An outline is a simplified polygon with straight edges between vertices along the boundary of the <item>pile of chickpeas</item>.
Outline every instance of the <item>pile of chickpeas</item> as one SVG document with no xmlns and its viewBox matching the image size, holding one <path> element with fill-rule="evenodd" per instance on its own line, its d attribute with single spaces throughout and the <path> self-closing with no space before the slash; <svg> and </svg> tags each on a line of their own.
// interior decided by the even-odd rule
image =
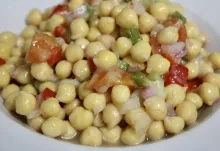
<svg viewBox="0 0 220 151">
<path fill-rule="evenodd" d="M 212 106 L 219 97 L 220 81 L 220 75 L 214 72 L 216 69 L 220 68 L 220 54 L 216 52 L 208 54 L 203 46 L 207 43 L 207 36 L 198 29 L 197 25 L 189 21 L 185 23 L 188 44 L 186 44 L 187 54 L 184 58 L 185 61 L 184 66 L 188 68 L 188 80 L 192 80 L 199 77 L 204 81 L 201 86 L 191 92 L 187 92 L 185 87 L 175 84 L 170 84 L 164 88 L 165 97 L 154 96 L 147 99 L 144 105 L 140 97 L 141 107 L 130 110 L 125 114 L 121 114 L 119 107 L 128 101 L 133 92 L 127 85 L 115 85 L 108 91 L 103 94 L 98 93 L 94 90 L 86 87 L 93 75 L 89 65 L 88 59 L 93 57 L 93 61 L 98 70 L 106 70 L 116 66 L 119 58 L 129 64 L 130 67 L 137 67 L 143 72 L 148 74 L 153 72 L 162 75 L 168 73 L 171 65 L 169 61 L 160 54 L 152 54 L 152 48 L 149 42 L 150 37 L 156 26 L 167 20 L 170 15 L 176 11 L 183 14 L 183 8 L 180 4 L 166 1 L 159 1 L 145 7 L 146 13 L 138 14 L 125 3 L 114 0 L 98 1 L 96 7 L 99 13 L 96 17 L 88 21 L 83 18 L 75 18 L 70 24 L 71 43 L 62 43 L 62 60 L 52 67 L 47 62 L 27 64 L 25 56 L 30 48 L 32 39 L 36 32 L 54 36 L 54 30 L 58 26 L 66 22 L 63 15 L 58 14 L 48 17 L 54 7 L 46 10 L 42 13 L 39 9 L 32 9 L 26 19 L 27 25 L 19 35 L 7 31 L 0 34 L 0 58 L 5 59 L 5 64 L 0 66 L 0 79 L 1 96 L 4 101 L 4 105 L 7 110 L 27 117 L 27 124 L 33 129 L 49 137 L 67 139 L 73 140 L 79 138 L 81 144 L 93 146 L 99 146 L 103 144 L 117 145 L 121 144 L 130 145 L 142 144 L 146 140 L 151 140 L 155 141 L 164 137 L 168 134 L 174 135 L 179 133 L 188 125 L 195 124 L 198 114 L 197 110 L 205 104 Z M 158 43 L 165 45 L 174 43 L 178 41 L 178 28 L 169 26 L 162 29 L 158 34 L 157 39 Z M 119 28 L 138 28 L 142 40 L 134 44 L 128 37 L 120 37 Z M 150 121 L 145 133 L 137 134 L 135 128 L 136 120 L 142 116 L 147 117 Z M 70 11 L 74 11 L 87 2 L 84 0 L 71 0 L 65 3 Z M 56 95 L 45 100 L 39 105 L 37 100 L 39 95 L 47 88 L 54 92 Z M 176 116 L 168 116 L 167 102 L 174 107 Z M 199 63 L 196 59 L 199 55 L 203 58 Z M 31 118 L 30 114 L 37 114 Z"/>
</svg>

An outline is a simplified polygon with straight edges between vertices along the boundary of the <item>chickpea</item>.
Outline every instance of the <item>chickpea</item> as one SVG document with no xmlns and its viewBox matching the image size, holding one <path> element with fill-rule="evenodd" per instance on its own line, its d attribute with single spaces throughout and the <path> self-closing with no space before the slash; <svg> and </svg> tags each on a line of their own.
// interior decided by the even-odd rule
<svg viewBox="0 0 220 151">
<path fill-rule="evenodd" d="M 197 109 L 201 108 L 203 104 L 203 102 L 201 98 L 198 94 L 194 93 L 187 93 L 185 100 L 185 101 L 189 101 L 195 104 Z"/>
<path fill-rule="evenodd" d="M 162 121 L 154 121 L 150 124 L 150 128 L 149 126 L 147 133 L 147 137 L 151 140 L 155 141 L 160 139 L 164 137 L 165 135 L 165 129 Z"/>
<path fill-rule="evenodd" d="M 132 46 L 132 47 L 130 51 L 130 52 L 132 59 L 133 59 L 137 62 L 139 63 L 143 63 L 147 61 L 150 57 L 151 53 L 151 47 L 149 43 L 145 41 L 141 41 L 139 42 Z"/>
<path fill-rule="evenodd" d="M 145 139 L 145 135 L 143 132 L 141 135 L 137 135 L 135 129 L 132 128 L 128 126 L 129 127 L 126 127 L 123 131 L 121 135 L 121 140 L 124 144 L 133 146 L 136 145 L 141 144 Z"/>
<path fill-rule="evenodd" d="M 14 72 L 16 68 L 15 65 L 12 64 L 5 64 L 0 67 L 0 73 L 3 70 L 4 72 L 7 72 L 7 74 L 9 74 L 9 77 L 8 78 L 10 78 L 10 76 L 13 76 Z M 0 82 L 1 83 L 2 81 Z M 2 69 L 1 69 L 2 68 Z M 1 74 L 0 75 L 1 75 Z M 1 85 L 1 84 L 0 84 Z M 0 86 L 1 87 L 1 86 Z"/>
<path fill-rule="evenodd" d="M 106 47 L 100 42 L 90 42 L 92 43 L 88 44 L 85 50 L 85 54 L 88 60 L 88 58 L 90 58 L 94 57 L 98 52 L 102 50 L 106 50 Z"/>
<path fill-rule="evenodd" d="M 0 57 L 5 60 L 7 60 L 11 55 L 12 50 L 11 46 L 4 43 L 0 42 Z"/>
<path fill-rule="evenodd" d="M 11 47 L 12 48 L 16 43 L 17 39 L 17 35 L 11 32 L 5 31 L 7 32 L 2 32 L 0 35 L 0 43 L 3 43 Z"/>
<path fill-rule="evenodd" d="M 140 15 L 139 20 L 140 32 L 143 33 L 147 33 L 151 32 L 154 27 L 155 27 L 157 22 L 155 18 L 151 15 L 147 13 L 144 13 Z"/>
<path fill-rule="evenodd" d="M 26 26 L 22 31 L 21 36 L 25 39 L 32 38 L 35 34 L 37 30 L 37 27 L 29 25 L 30 26 Z"/>
<path fill-rule="evenodd" d="M 123 104 L 129 100 L 130 96 L 130 90 L 128 86 L 124 85 L 115 85 L 112 90 L 111 92 L 111 96 L 112 100 L 115 105 L 122 104 Z"/>
<path fill-rule="evenodd" d="M 84 52 L 82 48 L 80 48 L 80 46 L 74 44 L 70 44 L 65 50 L 65 54 L 67 61 L 72 62 L 70 63 L 74 63 L 84 58 Z"/>
<path fill-rule="evenodd" d="M 189 44 L 186 43 L 186 47 L 188 51 L 186 56 L 185 57 L 186 59 L 191 60 L 197 56 L 198 55 L 199 55 L 201 48 L 202 47 L 201 42 L 195 39 L 189 39 L 188 43 L 191 43 Z"/>
<path fill-rule="evenodd" d="M 108 50 L 101 50 L 103 51 L 99 51 L 95 56 L 93 60 L 94 64 L 99 68 L 103 69 L 107 69 L 116 65 L 117 63 L 117 56 L 112 52 Z"/>
<path fill-rule="evenodd" d="M 89 26 L 92 27 L 97 27 L 98 26 L 99 18 L 97 17 L 94 18 L 89 21 Z"/>
<path fill-rule="evenodd" d="M 26 53 L 30 50 L 32 39 L 30 37 L 29 39 L 25 39 L 24 43 L 23 48 L 24 53 Z"/>
<path fill-rule="evenodd" d="M 201 56 L 204 57 L 208 57 L 209 53 L 203 48 L 201 48 L 200 53 Z"/>
<path fill-rule="evenodd" d="M 6 86 L 10 83 L 10 78 L 11 80 L 9 72 L 4 68 L 2 67 L 0 67 L 0 80 L 1 78 L 0 84 L 0 88 L 2 88 Z"/>
<path fill-rule="evenodd" d="M 155 55 L 152 55 L 149 59 L 147 63 L 147 67 L 146 72 L 149 73 L 156 73 L 160 75 L 162 75 L 168 72 L 170 67 L 170 62 L 165 58 L 158 54 L 153 54 Z"/>
<path fill-rule="evenodd" d="M 170 2 L 168 3 L 169 13 L 170 15 L 176 12 L 178 12 L 182 14 L 184 13 L 184 9 L 182 5 L 176 2 Z"/>
<path fill-rule="evenodd" d="M 80 143 L 84 145 L 93 146 L 100 146 L 102 143 L 102 134 L 98 128 L 91 126 L 89 127 L 83 131 L 81 135 L 80 136 Z"/>
<path fill-rule="evenodd" d="M 62 120 L 66 119 L 65 118 L 65 110 L 62 108 L 60 108 L 60 110 L 57 116 L 59 118 Z"/>
<path fill-rule="evenodd" d="M 166 102 L 174 107 L 175 107 L 179 104 L 181 104 L 184 100 L 185 98 L 186 88 L 179 86 L 181 85 L 175 84 L 171 84 L 165 87 L 166 101 Z"/>
<path fill-rule="evenodd" d="M 126 8 L 126 5 L 124 4 L 120 4 L 115 6 L 114 7 L 111 12 L 111 16 L 115 18 L 116 18 L 117 15 L 125 8 Z"/>
<path fill-rule="evenodd" d="M 40 81 L 46 81 L 50 80 L 53 75 L 53 69 L 47 64 L 49 63 L 35 63 L 31 65 L 31 75 L 36 79 Z"/>
<path fill-rule="evenodd" d="M 132 49 L 132 44 L 131 40 L 125 37 L 120 37 L 120 39 L 119 37 L 115 43 L 114 42 L 112 46 L 112 50 L 114 50 L 117 54 L 118 52 L 119 56 L 123 58 L 124 57 L 128 56 L 130 52 L 131 47 Z"/>
<path fill-rule="evenodd" d="M 149 43 L 150 39 L 150 36 L 147 34 L 141 34 L 141 37 L 143 41 L 145 41 Z"/>
<path fill-rule="evenodd" d="M 115 23 L 115 19 L 111 17 L 101 17 L 98 24 L 98 28 L 102 34 L 108 34 L 112 33 L 115 29 L 115 25 L 116 27 Z"/>
<path fill-rule="evenodd" d="M 82 107 L 76 107 L 70 115 L 69 118 L 69 120 L 74 129 L 79 130 L 83 130 L 91 126 L 93 122 L 94 118 L 93 113 L 91 111 L 87 110 Z"/>
<path fill-rule="evenodd" d="M 42 13 L 41 14 L 40 10 L 36 9 L 32 9 L 29 13 L 27 17 L 27 23 L 34 26 L 38 26 L 41 22 L 43 18 Z"/>
<path fill-rule="evenodd" d="M 75 99 L 76 95 L 76 93 L 74 85 L 67 83 L 63 84 L 60 84 L 58 87 L 58 88 L 57 92 L 56 97 L 59 101 L 60 102 L 65 103 L 69 103 Z"/>
<path fill-rule="evenodd" d="M 71 39 L 75 40 L 79 38 L 84 38 L 88 35 L 89 31 L 89 27 L 85 20 L 81 18 L 77 18 L 79 19 L 76 19 L 72 21 L 70 26 L 72 35 L 71 38 Z"/>
<path fill-rule="evenodd" d="M 27 124 L 32 128 L 37 131 L 39 131 L 40 130 L 42 125 L 44 122 L 44 118 L 42 116 L 38 116 L 36 117 L 35 117 L 31 119 L 27 119 Z"/>
<path fill-rule="evenodd" d="M 194 38 L 194 39 L 198 37 L 200 33 L 200 32 L 197 25 L 192 23 L 193 22 L 188 22 L 184 25 L 186 26 L 187 36 L 189 38 Z"/>
<path fill-rule="evenodd" d="M 43 31 L 41 32 L 46 31 L 47 27 L 47 21 L 45 21 L 47 20 L 43 21 L 39 24 L 39 27 L 40 31 Z"/>
<path fill-rule="evenodd" d="M 85 97 L 89 95 L 89 94 L 93 92 L 93 91 L 87 88 L 88 81 L 86 81 L 84 82 L 79 85 L 78 92 L 79 98 L 82 100 L 84 100 Z"/>
<path fill-rule="evenodd" d="M 60 106 L 59 101 L 55 98 L 50 98 L 42 102 L 41 107 L 40 105 L 40 110 L 44 118 L 48 118 L 50 117 L 57 116 L 59 114 L 61 106 L 60 108 Z"/>
<path fill-rule="evenodd" d="M 7 58 L 6 64 L 12 64 L 16 66 L 17 67 L 22 65 L 26 62 L 25 61 L 24 59 L 17 56 L 14 56 L 10 57 L 8 60 Z"/>
<path fill-rule="evenodd" d="M 71 125 L 69 121 L 64 121 L 65 126 L 66 124 L 67 131 L 63 134 L 61 136 L 62 139 L 69 139 L 67 140 L 75 138 L 77 134 L 77 132 Z"/>
<path fill-rule="evenodd" d="M 110 103 L 111 104 L 107 104 L 103 111 L 103 117 L 102 117 L 104 122 L 107 124 L 108 128 L 112 128 L 116 126 L 121 121 L 122 117 L 122 114 L 121 116 L 118 110 L 114 105 Z"/>
<path fill-rule="evenodd" d="M 54 32 L 56 27 L 64 23 L 65 22 L 65 18 L 63 16 L 56 14 L 54 14 L 47 22 L 46 29 L 52 33 Z"/>
<path fill-rule="evenodd" d="M 58 91 L 57 90 L 57 84 L 52 82 L 44 82 L 40 84 L 39 87 L 39 92 L 41 93 L 47 88 L 53 91 L 54 92 Z"/>
<path fill-rule="evenodd" d="M 20 89 L 17 85 L 13 84 L 10 84 L 6 86 L 2 89 L 1 96 L 4 100 L 12 93 L 20 90 Z"/>
<path fill-rule="evenodd" d="M 214 71 L 210 62 L 203 60 L 200 62 L 200 69 L 199 76 L 202 77 L 206 76 L 208 73 L 214 73 Z"/>
<path fill-rule="evenodd" d="M 113 43 L 115 43 L 115 38 L 111 35 L 102 35 L 98 37 L 97 40 L 102 43 L 105 47 L 106 49 L 110 49 Z"/>
<path fill-rule="evenodd" d="M 63 79 L 68 78 L 70 76 L 72 68 L 72 64 L 70 62 L 63 60 L 61 61 L 57 64 L 55 68 L 56 74 L 58 78 Z"/>
<path fill-rule="evenodd" d="M 106 128 L 108 127 L 104 127 L 100 128 L 100 130 L 103 136 L 103 140 L 109 144 L 119 144 L 120 142 L 120 135 L 121 137 L 122 129 L 118 126 L 115 127 L 111 129 Z"/>
<path fill-rule="evenodd" d="M 202 99 L 204 103 L 210 106 L 214 104 L 212 103 L 216 103 L 215 102 L 219 97 L 220 96 L 218 87 L 216 85 L 209 83 L 205 82 L 200 86 L 199 90 L 199 94 Z"/>
<path fill-rule="evenodd" d="M 102 113 L 98 113 L 95 117 L 92 125 L 99 128 L 105 126 L 105 124 L 102 118 Z"/>
<path fill-rule="evenodd" d="M 156 18 L 159 22 L 163 22 L 163 21 L 167 20 L 169 14 L 169 10 L 168 6 L 164 3 L 161 2 L 157 2 L 153 4 L 150 6 L 150 12 L 152 16 Z"/>
<path fill-rule="evenodd" d="M 5 108 L 9 111 L 15 111 L 15 105 L 16 99 L 20 93 L 19 91 L 14 91 L 16 92 L 12 92 L 9 96 L 8 95 L 4 102 L 4 104 Z"/>
<path fill-rule="evenodd" d="M 137 28 L 139 26 L 138 23 L 138 17 L 136 13 L 131 9 L 127 8 L 124 8 L 116 17 L 116 21 L 117 25 L 118 25 L 122 28 Z"/>
<path fill-rule="evenodd" d="M 85 3 L 85 0 L 70 0 L 70 2 L 68 4 L 69 9 L 72 11 L 74 11 Z"/>
<path fill-rule="evenodd" d="M 16 109 L 16 113 L 22 115 L 28 115 L 34 108 L 35 110 L 36 104 L 36 99 L 33 95 L 26 92 L 20 91 L 18 96 L 14 99 L 16 99 L 15 105 Z"/>
<path fill-rule="evenodd" d="M 205 45 L 208 41 L 208 35 L 202 32 L 200 32 L 198 37 L 196 39 L 202 43 L 202 45 Z"/>
<path fill-rule="evenodd" d="M 89 41 L 87 39 L 83 38 L 78 38 L 77 40 L 76 38 L 75 44 L 79 46 L 84 50 L 87 46 L 89 43 Z"/>
<path fill-rule="evenodd" d="M 177 134 L 179 133 L 184 129 L 185 123 L 183 119 L 180 117 L 177 116 L 173 117 L 166 117 L 164 121 L 164 126 L 167 132 L 173 134 Z"/>
<path fill-rule="evenodd" d="M 208 58 L 212 65 L 214 69 L 219 69 L 220 67 L 220 62 L 219 57 L 220 59 L 220 53 L 214 52 L 215 53 L 211 53 L 208 57 Z"/>
<path fill-rule="evenodd" d="M 138 67 L 140 71 L 141 70 L 144 70 L 145 68 L 145 64 L 143 63 L 137 63 L 137 62 L 133 60 L 131 56 L 126 56 L 128 57 L 123 58 L 123 62 L 124 61 L 128 63 L 130 67 Z"/>
<path fill-rule="evenodd" d="M 99 6 L 99 16 L 109 16 L 114 6 L 114 5 L 113 1 L 108 0 L 106 1 L 101 1 L 100 5 Z"/>
<path fill-rule="evenodd" d="M 193 103 L 189 101 L 185 101 L 181 103 L 182 104 L 177 105 L 176 110 L 177 115 L 181 117 L 185 122 L 187 125 L 191 125 L 192 124 L 196 121 L 198 113 L 197 112 L 196 105 Z"/>
<path fill-rule="evenodd" d="M 56 117 L 50 117 L 50 118 L 44 121 L 41 127 L 41 129 L 44 135 L 45 134 L 46 136 L 53 137 L 55 137 L 53 138 L 60 136 L 65 133 L 67 129 L 65 124 L 64 121 L 63 121 L 60 119 Z"/>
<path fill-rule="evenodd" d="M 65 114 L 69 116 L 76 107 L 80 106 L 80 100 L 76 99 L 73 100 L 73 101 L 67 104 L 65 104 L 63 108 L 64 108 L 65 112 Z"/>
<path fill-rule="evenodd" d="M 167 113 L 167 109 L 166 104 L 164 99 L 156 96 L 152 97 L 151 97 L 148 99 L 147 100 L 145 104 L 144 103 L 146 110 L 152 119 L 157 120 L 162 120 L 166 117 Z"/>
<path fill-rule="evenodd" d="M 87 36 L 87 39 L 90 41 L 95 41 L 101 34 L 99 30 L 95 27 L 91 27 L 89 30 L 89 32 Z"/>
<path fill-rule="evenodd" d="M 90 93 L 92 94 L 87 95 L 84 100 L 83 103 L 84 107 L 89 110 L 94 112 L 95 116 L 96 115 L 99 113 L 105 108 L 106 104 L 105 96 L 102 94 L 94 93 Z"/>
<path fill-rule="evenodd" d="M 13 48 L 11 52 L 11 55 L 14 56 L 19 57 L 23 57 L 24 55 L 24 53 L 22 49 L 20 48 Z"/>
<path fill-rule="evenodd" d="M 194 79 L 199 76 L 199 67 L 197 63 L 193 62 L 187 62 L 189 63 L 185 64 L 185 68 L 186 66 L 188 70 L 188 80 L 190 80 Z"/>
<path fill-rule="evenodd" d="M 203 82 L 205 82 L 213 84 L 217 86 L 219 90 L 220 88 L 220 74 L 216 73 L 210 73 L 206 74 L 203 78 Z"/>
<path fill-rule="evenodd" d="M 72 68 L 73 73 L 79 81 L 85 81 L 91 74 L 91 73 L 88 62 L 87 60 L 81 60 L 77 61 L 73 66 L 73 70 Z"/>
<path fill-rule="evenodd" d="M 37 91 L 35 87 L 31 84 L 28 84 L 24 86 L 21 90 L 25 92 L 29 93 L 36 96 L 37 95 Z"/>
<path fill-rule="evenodd" d="M 161 30 L 158 35 L 157 38 L 158 43 L 163 44 L 171 44 L 177 42 L 178 38 L 179 38 L 178 29 L 178 28 L 170 26 L 171 27 L 167 27 Z"/>
</svg>

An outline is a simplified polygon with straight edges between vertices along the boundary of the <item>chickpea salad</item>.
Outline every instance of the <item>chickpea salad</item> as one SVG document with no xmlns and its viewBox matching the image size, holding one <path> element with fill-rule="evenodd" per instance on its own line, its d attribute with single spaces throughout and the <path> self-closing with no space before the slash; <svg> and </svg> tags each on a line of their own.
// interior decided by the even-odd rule
<svg viewBox="0 0 220 151">
<path fill-rule="evenodd" d="M 42 12 L 37 9 L 32 9 L 27 16 L 26 21 L 27 25 L 19 35 L 7 31 L 0 33 L 0 88 L 4 106 L 9 111 L 25 118 L 27 123 L 32 129 L 49 137 L 73 141 L 78 139 L 81 145 L 98 146 L 107 144 L 113 146 L 122 145 L 137 145 L 147 141 L 154 141 L 159 140 L 169 135 L 176 135 L 180 133 L 188 126 L 196 123 L 199 109 L 204 106 L 212 106 L 219 102 L 220 75 L 214 72 L 220 68 L 220 52 L 208 53 L 204 48 L 208 41 L 207 35 L 199 30 L 197 25 L 185 18 L 183 7 L 178 3 L 165 0 L 67 0 L 62 3 L 51 7 Z"/>
</svg>

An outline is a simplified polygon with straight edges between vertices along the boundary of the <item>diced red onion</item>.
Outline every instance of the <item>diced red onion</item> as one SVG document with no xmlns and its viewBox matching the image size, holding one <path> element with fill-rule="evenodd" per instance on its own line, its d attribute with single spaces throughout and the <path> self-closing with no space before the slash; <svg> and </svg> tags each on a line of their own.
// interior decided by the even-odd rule
<svg viewBox="0 0 220 151">
<path fill-rule="evenodd" d="M 93 108 L 94 114 L 95 115 L 99 114 L 105 107 L 106 106 L 100 105 L 98 106 L 97 106 Z"/>
<path fill-rule="evenodd" d="M 164 28 L 164 25 L 160 24 L 157 24 L 153 29 L 150 34 L 151 37 L 156 37 L 159 32 Z"/>
<path fill-rule="evenodd" d="M 77 88 L 80 84 L 80 82 L 76 79 L 65 79 L 63 80 L 62 80 L 58 83 L 61 84 L 67 84 L 65 83 L 70 84 L 71 84 L 75 86 Z"/>
<path fill-rule="evenodd" d="M 65 40 L 64 39 L 60 37 L 56 37 L 56 40 L 61 46 L 65 44 Z"/>
<path fill-rule="evenodd" d="M 138 15 L 142 14 L 146 12 L 144 5 L 142 3 L 135 1 L 130 3 L 130 8 L 134 10 Z"/>
<path fill-rule="evenodd" d="M 176 116 L 176 113 L 173 106 L 171 104 L 167 103 L 166 102 L 167 110 L 167 116 Z"/>
<path fill-rule="evenodd" d="M 26 115 L 27 119 L 31 119 L 41 115 L 41 113 L 39 109 L 36 109 L 32 110 L 27 116 Z"/>
<path fill-rule="evenodd" d="M 113 43 L 115 43 L 115 40 L 113 36 L 109 35 L 102 35 L 98 37 L 97 40 L 101 42 L 106 48 L 106 49 L 110 49 L 111 48 Z"/>
<path fill-rule="evenodd" d="M 145 134 L 150 125 L 152 121 L 150 117 L 146 114 L 141 114 L 143 115 L 138 116 L 136 121 L 134 125 L 134 129 L 136 130 L 136 134 L 138 135 L 142 135 L 144 132 Z"/>
<path fill-rule="evenodd" d="M 155 87 L 154 86 L 150 86 L 150 87 L 145 88 L 141 90 L 141 94 L 144 99 L 145 100 L 153 96 L 157 95 L 157 91 Z"/>
<path fill-rule="evenodd" d="M 135 97 L 131 98 L 125 103 L 120 107 L 120 112 L 119 110 L 120 114 L 125 114 L 129 111 L 137 108 L 140 107 L 140 102 L 138 97 Z"/>
<path fill-rule="evenodd" d="M 53 82 L 57 82 L 59 80 L 57 76 L 54 74 L 52 74 L 49 80 L 49 81 Z"/>
<path fill-rule="evenodd" d="M 134 66 L 134 67 L 129 66 L 128 71 L 129 72 L 136 72 L 140 71 L 140 68 L 138 66 Z"/>
<path fill-rule="evenodd" d="M 43 97 L 42 93 L 36 96 L 36 103 L 38 108 L 40 108 L 41 104 L 43 101 Z"/>
<path fill-rule="evenodd" d="M 86 18 L 88 15 L 87 9 L 86 5 L 83 5 L 81 6 L 74 11 L 71 11 L 67 13 L 66 18 L 69 22 L 72 22 L 74 19 L 79 18 Z"/>
</svg>

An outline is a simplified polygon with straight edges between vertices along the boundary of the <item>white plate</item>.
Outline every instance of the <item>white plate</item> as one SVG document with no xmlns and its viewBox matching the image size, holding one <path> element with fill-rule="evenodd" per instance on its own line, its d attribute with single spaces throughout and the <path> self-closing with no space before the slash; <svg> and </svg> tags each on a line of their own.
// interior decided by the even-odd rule
<svg viewBox="0 0 220 151">
<path fill-rule="evenodd" d="M 75 150 L 79 151 L 88 150 L 93 151 L 104 150 L 108 151 L 112 150 L 121 151 L 122 149 L 125 151 L 141 150 L 152 151 L 171 151 L 175 150 L 182 151 L 205 151 L 209 150 L 211 151 L 215 151 L 219 150 L 219 141 L 220 135 L 219 131 L 220 127 L 220 112 L 219 110 L 206 120 L 194 128 L 175 137 L 154 143 L 150 144 L 141 145 L 134 147 L 104 148 L 100 147 L 98 148 L 82 146 L 64 142 L 49 138 L 34 132 L 27 128 L 21 124 L 8 114 L 4 110 L 0 103 L 0 151 L 12 151 L 16 150 L 23 151 L 59 151 L 63 150 L 67 151 L 71 151 Z M 216 0 L 209 1 L 205 0 L 176 0 L 181 3 L 193 13 L 193 15 L 188 14 L 200 27 L 203 30 L 209 33 L 210 37 L 210 42 L 211 44 L 208 49 L 212 51 L 220 51 L 215 48 L 219 48 L 220 32 L 220 20 L 218 15 L 218 11 L 216 11 L 220 9 L 220 1 Z M 61 0 L 9 0 L 5 1 L 1 0 L 0 9 L 1 10 L 0 17 L 1 18 L 0 31 L 9 30 L 16 32 L 20 31 L 24 25 L 25 14 L 26 15 L 30 9 L 35 7 L 43 9 L 59 2 Z"/>
</svg>

